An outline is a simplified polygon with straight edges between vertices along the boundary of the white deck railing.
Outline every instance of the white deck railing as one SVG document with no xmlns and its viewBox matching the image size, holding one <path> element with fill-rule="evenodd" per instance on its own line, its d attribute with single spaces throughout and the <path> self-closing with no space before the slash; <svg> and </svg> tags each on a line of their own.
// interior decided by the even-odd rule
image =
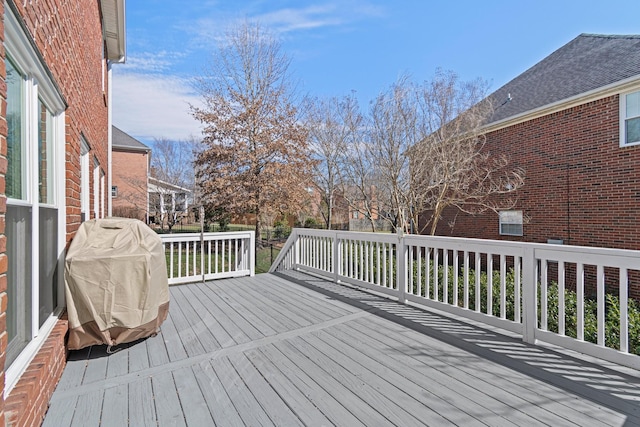
<svg viewBox="0 0 640 427">
<path fill-rule="evenodd" d="M 628 294 L 631 284 L 637 289 L 640 285 L 640 251 L 428 236 L 325 231 L 321 230 L 294 229 L 289 239 L 269 271 L 296 269 L 318 274 L 333 280 L 367 288 L 407 302 L 435 308 L 521 334 L 525 342 L 534 343 L 539 340 L 635 368 L 640 368 L 640 357 L 629 352 L 630 327 Z M 606 331 L 606 319 L 618 318 L 619 331 Z M 584 336 L 594 328 L 586 328 L 585 323 L 596 323 L 596 336 Z M 591 306 L 597 314 L 591 316 Z M 609 294 L 617 294 L 617 298 L 611 298 Z"/>
<path fill-rule="evenodd" d="M 211 233 L 185 233 L 160 235 L 165 247 L 169 284 L 177 284 L 232 277 L 251 276 L 255 275 L 255 233 L 251 230 L 241 232 Z"/>
</svg>

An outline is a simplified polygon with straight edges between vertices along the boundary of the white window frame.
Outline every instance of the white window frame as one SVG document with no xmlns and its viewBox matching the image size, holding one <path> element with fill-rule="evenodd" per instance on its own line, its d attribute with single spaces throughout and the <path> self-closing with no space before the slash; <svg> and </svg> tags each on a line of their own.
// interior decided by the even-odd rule
<svg viewBox="0 0 640 427">
<path fill-rule="evenodd" d="M 626 138 L 626 121 L 631 118 L 640 118 L 640 115 L 631 117 L 626 117 L 626 106 L 627 96 L 636 93 L 640 92 L 640 87 L 633 90 L 622 93 L 619 96 L 619 121 L 620 143 L 620 147 L 627 147 L 640 145 L 640 141 L 637 142 L 627 143 Z"/>
<path fill-rule="evenodd" d="M 38 55 L 33 48 L 30 38 L 26 35 L 19 21 L 9 6 L 5 3 L 4 29 L 5 33 L 4 45 L 7 55 L 23 75 L 24 93 L 24 163 L 25 193 L 20 200 L 7 198 L 7 205 L 28 206 L 32 208 L 32 236 L 31 241 L 32 261 L 31 300 L 24 303 L 31 303 L 31 334 L 25 338 L 29 341 L 11 364 L 6 367 L 4 396 L 7 396 L 44 342 L 55 325 L 64 304 L 63 267 L 64 251 L 66 240 L 66 214 L 64 173 L 65 169 L 65 103 Z M 39 206 L 55 207 L 58 212 L 58 236 L 56 248 L 58 263 L 58 292 L 57 297 L 58 305 L 40 327 L 39 317 Z M 39 203 L 38 154 L 38 123 L 39 119 L 38 98 L 52 114 L 52 155 L 53 203 Z"/>
<path fill-rule="evenodd" d="M 93 170 L 93 185 L 94 201 L 93 206 L 94 218 L 96 219 L 100 218 L 100 204 L 101 206 L 100 199 L 100 166 L 99 162 L 95 156 L 93 162 L 94 167 Z"/>
<path fill-rule="evenodd" d="M 90 209 L 89 205 L 90 197 L 90 181 L 89 176 L 90 160 L 89 156 L 90 148 L 87 142 L 84 138 L 81 138 L 81 147 L 80 170 L 81 177 L 80 194 L 81 215 L 85 214 L 83 219 L 86 221 L 90 219 Z"/>
<path fill-rule="evenodd" d="M 507 236 L 523 236 L 524 228 L 523 211 L 519 210 L 511 210 L 507 211 L 499 211 L 499 234 Z M 508 226 L 519 225 L 521 231 L 517 232 L 507 230 L 505 232 L 503 225 L 510 225 Z"/>
</svg>

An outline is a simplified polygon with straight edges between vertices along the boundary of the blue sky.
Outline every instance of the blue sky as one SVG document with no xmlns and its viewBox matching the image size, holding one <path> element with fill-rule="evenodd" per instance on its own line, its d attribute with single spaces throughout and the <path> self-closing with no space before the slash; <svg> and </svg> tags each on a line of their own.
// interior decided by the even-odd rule
<svg viewBox="0 0 640 427">
<path fill-rule="evenodd" d="M 479 77 L 490 82 L 492 91 L 503 85 L 581 33 L 618 34 L 640 34 L 640 2 L 636 0 L 535 0 L 491 0 L 477 1 L 393 0 L 128 0 L 126 6 L 127 63 L 113 66 L 114 124 L 147 144 L 158 138 L 182 139 L 200 135 L 200 125 L 190 116 L 188 106 L 200 102 L 192 87 L 193 78 L 203 72 L 227 27 L 245 19 L 258 21 L 279 37 L 284 51 L 290 56 L 292 77 L 297 80 L 299 93 L 320 96 L 341 96 L 355 91 L 364 110 L 368 102 L 405 72 L 417 80 L 431 79 L 437 67 L 457 72 L 465 81 Z"/>
</svg>

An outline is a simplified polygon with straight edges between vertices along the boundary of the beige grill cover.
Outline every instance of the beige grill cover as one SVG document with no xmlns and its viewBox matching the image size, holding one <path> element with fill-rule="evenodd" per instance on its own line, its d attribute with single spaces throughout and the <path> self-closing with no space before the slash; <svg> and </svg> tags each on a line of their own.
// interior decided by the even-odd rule
<svg viewBox="0 0 640 427">
<path fill-rule="evenodd" d="M 85 221 L 79 229 L 69 248 L 65 263 L 65 289 L 70 331 L 68 349 L 78 349 L 97 344 L 116 345 L 156 334 L 161 324 L 167 317 L 169 302 L 168 281 L 164 248 L 160 238 L 156 233 L 139 220 L 119 218 Z"/>
</svg>

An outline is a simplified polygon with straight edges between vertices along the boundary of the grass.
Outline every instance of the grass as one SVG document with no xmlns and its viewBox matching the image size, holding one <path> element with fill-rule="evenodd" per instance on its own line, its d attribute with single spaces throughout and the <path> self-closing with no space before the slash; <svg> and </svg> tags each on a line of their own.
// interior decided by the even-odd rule
<svg viewBox="0 0 640 427">
<path fill-rule="evenodd" d="M 274 261 L 280 251 L 280 248 L 273 246 L 273 253 L 270 247 L 267 246 L 256 251 L 256 259 L 255 272 L 256 274 L 269 272 L 268 271 L 272 263 L 272 252 Z"/>
</svg>

